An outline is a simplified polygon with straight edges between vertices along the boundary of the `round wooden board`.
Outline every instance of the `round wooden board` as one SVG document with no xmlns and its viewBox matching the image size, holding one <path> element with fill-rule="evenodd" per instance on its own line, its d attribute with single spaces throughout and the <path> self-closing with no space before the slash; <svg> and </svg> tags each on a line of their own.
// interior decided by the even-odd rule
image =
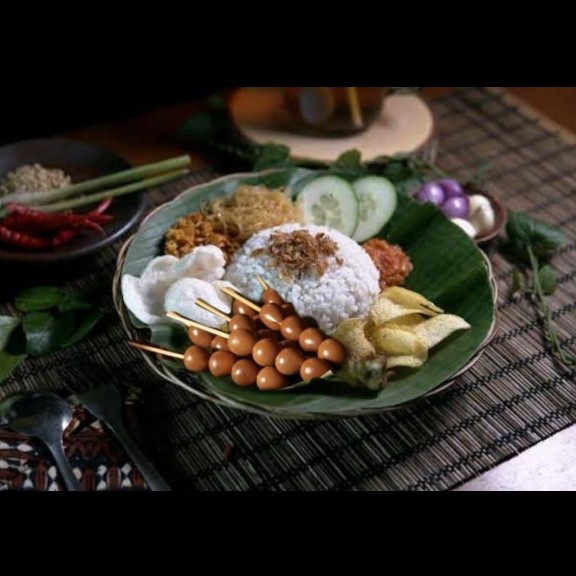
<svg viewBox="0 0 576 576">
<path fill-rule="evenodd" d="M 419 96 L 411 94 L 398 94 L 389 96 L 385 101 L 380 118 L 369 128 L 362 133 L 344 137 L 321 137 L 290 132 L 289 128 L 291 120 L 285 105 L 281 90 L 272 88 L 242 88 L 235 92 L 230 101 L 230 110 L 234 123 L 243 135 L 255 143 L 262 144 L 273 142 L 284 144 L 290 148 L 294 157 L 330 162 L 347 150 L 358 149 L 362 154 L 363 161 L 370 161 L 380 156 L 390 156 L 400 153 L 414 153 L 426 145 L 433 135 L 434 122 L 432 114 L 428 106 Z"/>
</svg>

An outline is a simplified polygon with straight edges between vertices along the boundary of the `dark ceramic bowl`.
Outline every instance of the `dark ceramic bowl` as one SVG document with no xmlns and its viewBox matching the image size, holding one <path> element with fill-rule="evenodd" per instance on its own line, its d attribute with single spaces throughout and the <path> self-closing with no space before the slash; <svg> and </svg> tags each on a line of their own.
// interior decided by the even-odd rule
<svg viewBox="0 0 576 576">
<path fill-rule="evenodd" d="M 72 177 L 73 184 L 79 182 L 130 168 L 128 162 L 111 151 L 91 143 L 62 139 L 39 139 L 15 143 L 0 148 L 0 178 L 9 172 L 25 164 L 39 163 L 48 168 L 59 168 Z M 107 213 L 113 216 L 112 220 L 104 225 L 105 236 L 101 237 L 89 231 L 78 236 L 73 242 L 54 251 L 38 252 L 21 251 L 15 248 L 0 245 L 0 262 L 36 265 L 66 262 L 91 255 L 118 240 L 140 221 L 146 209 L 146 195 L 142 192 L 119 197 L 114 199 Z M 81 210 L 90 210 L 89 206 Z"/>
</svg>

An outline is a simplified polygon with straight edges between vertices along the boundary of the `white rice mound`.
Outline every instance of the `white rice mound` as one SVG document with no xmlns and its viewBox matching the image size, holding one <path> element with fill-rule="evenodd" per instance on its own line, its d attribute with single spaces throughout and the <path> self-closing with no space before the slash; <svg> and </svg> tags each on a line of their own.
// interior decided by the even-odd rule
<svg viewBox="0 0 576 576">
<path fill-rule="evenodd" d="M 287 224 L 266 230 L 252 236 L 234 256 L 225 273 L 224 279 L 234 284 L 239 291 L 248 298 L 257 302 L 261 302 L 263 290 L 258 281 L 259 275 L 288 302 L 292 303 L 300 316 L 314 318 L 325 333 L 332 334 L 343 320 L 350 318 L 367 318 L 368 311 L 380 291 L 379 284 L 379 273 L 370 257 L 355 241 L 335 230 L 321 226 L 293 224 Z M 276 232 L 291 232 L 297 230 L 306 230 L 313 235 L 323 232 L 335 241 L 339 248 L 335 257 L 331 257 L 326 272 L 320 277 L 313 271 L 288 280 L 282 276 L 272 257 L 266 254 L 253 257 L 254 250 L 268 247 L 270 235 Z M 337 263 L 336 256 L 343 261 L 342 266 Z"/>
</svg>

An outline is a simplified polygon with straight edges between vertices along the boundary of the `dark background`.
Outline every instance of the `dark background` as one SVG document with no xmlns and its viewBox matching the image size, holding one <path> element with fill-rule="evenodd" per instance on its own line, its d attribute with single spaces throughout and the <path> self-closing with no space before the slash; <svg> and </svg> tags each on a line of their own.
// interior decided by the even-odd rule
<svg viewBox="0 0 576 576">
<path fill-rule="evenodd" d="M 111 89 L 103 89 L 94 79 L 83 79 L 76 77 L 73 85 L 52 87 L 39 91 L 29 79 L 24 83 L 17 82 L 13 87 L 8 88 L 4 85 L 0 103 L 0 145 L 25 139 L 50 136 L 90 125 L 127 117 L 158 107 L 192 100 L 205 97 L 227 87 L 221 86 L 195 84 L 184 79 L 162 83 L 151 88 L 146 82 L 131 79 L 115 84 Z"/>
</svg>

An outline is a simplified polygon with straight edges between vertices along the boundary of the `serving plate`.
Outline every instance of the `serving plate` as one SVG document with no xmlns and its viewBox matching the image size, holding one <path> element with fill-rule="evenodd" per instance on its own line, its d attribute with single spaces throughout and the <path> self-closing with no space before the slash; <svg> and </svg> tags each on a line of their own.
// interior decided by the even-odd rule
<svg viewBox="0 0 576 576">
<path fill-rule="evenodd" d="M 206 373 L 197 375 L 186 372 L 179 363 L 169 362 L 143 352 L 144 361 L 160 376 L 202 398 L 232 407 L 268 415 L 301 418 L 324 418 L 370 414 L 393 409 L 443 390 L 476 361 L 496 331 L 496 286 L 487 256 L 458 227 L 449 222 L 435 206 L 419 204 L 405 196 L 400 196 L 397 212 L 379 235 L 390 242 L 402 246 L 414 262 L 414 270 L 404 286 L 422 294 L 450 313 L 460 315 L 472 325 L 471 330 L 454 335 L 431 351 L 429 359 L 421 369 L 400 374 L 378 393 L 352 389 L 336 378 L 313 382 L 310 387 L 267 393 L 235 386 L 228 378 L 216 378 Z M 230 194 L 241 184 L 259 184 L 271 187 L 285 186 L 294 194 L 318 173 L 300 169 L 284 169 L 252 174 L 232 175 L 189 189 L 169 203 L 158 208 L 147 217 L 135 235 L 126 242 L 119 254 L 113 289 L 114 302 L 128 336 L 132 339 L 149 341 L 168 348 L 183 350 L 187 345 L 184 331 L 178 327 L 146 327 L 129 313 L 123 302 L 120 286 L 123 274 L 139 276 L 152 258 L 161 254 L 162 240 L 169 228 L 180 218 L 199 209 L 207 201 L 217 196 Z"/>
<path fill-rule="evenodd" d="M 131 168 L 130 164 L 112 151 L 91 143 L 66 139 L 53 138 L 29 140 L 0 147 L 0 178 L 22 165 L 38 163 L 48 168 L 59 168 L 71 176 L 73 183 L 79 182 Z M 66 262 L 91 255 L 111 244 L 126 234 L 135 226 L 146 212 L 146 198 L 144 193 L 135 193 L 114 199 L 107 213 L 113 217 L 111 221 L 102 225 L 106 235 L 100 236 L 91 232 L 79 236 L 69 244 L 55 250 L 40 252 L 23 251 L 15 248 L 0 246 L 0 261 L 29 265 L 52 264 Z M 82 210 L 90 210 L 89 206 Z"/>
</svg>

